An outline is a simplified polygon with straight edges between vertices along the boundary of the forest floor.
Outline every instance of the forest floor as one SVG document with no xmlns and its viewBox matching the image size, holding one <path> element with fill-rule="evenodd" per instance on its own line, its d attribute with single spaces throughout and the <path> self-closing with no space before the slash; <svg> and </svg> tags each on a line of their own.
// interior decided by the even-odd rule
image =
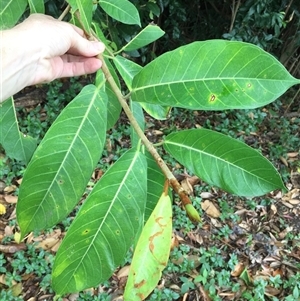
<svg viewBox="0 0 300 301">
<path fill-rule="evenodd" d="M 170 119 L 163 121 L 158 121 L 146 116 L 147 136 L 154 142 L 159 142 L 165 134 L 180 129 L 204 126 L 224 133 L 242 140 L 262 152 L 275 166 L 282 177 L 289 192 L 274 191 L 262 197 L 250 199 L 231 195 L 204 183 L 199 179 L 189 174 L 176 162 L 168 162 L 173 172 L 189 192 L 202 217 L 202 223 L 194 224 L 188 220 L 176 196 L 174 198 L 173 235 L 170 260 L 157 287 L 147 300 L 180 300 L 185 301 L 200 300 L 204 301 L 223 300 L 300 300 L 300 175 L 296 168 L 300 166 L 300 120 L 299 97 L 289 104 L 292 95 L 287 95 L 284 100 L 256 110 L 217 112 L 204 112 L 173 109 Z M 22 180 L 22 173 L 16 173 L 8 184 L 5 178 L 0 183 L 0 215 L 0 301 L 17 300 L 53 300 L 54 294 L 51 288 L 51 269 L 56 252 L 74 216 L 75 211 L 64 221 L 50 230 L 29 234 L 19 245 L 14 241 L 19 230 L 16 221 L 16 209 L 18 188 Z M 65 301 L 82 300 L 121 300 L 130 265 L 130 251 L 123 266 L 119 267 L 108 281 L 95 288 L 76 294 L 71 294 L 61 299 Z M 110 132 L 110 146 L 112 153 L 118 148 L 129 148 L 129 136 L 123 135 L 117 136 Z M 14 170 L 12 161 L 5 161 L 11 172 Z M 116 129 L 121 125 L 127 126 L 126 120 L 122 118 Z M 98 169 L 92 180 L 97 181 L 99 177 Z M 34 101 L 27 106 L 37 106 Z M 110 163 L 112 159 L 108 157 L 106 161 Z"/>
</svg>

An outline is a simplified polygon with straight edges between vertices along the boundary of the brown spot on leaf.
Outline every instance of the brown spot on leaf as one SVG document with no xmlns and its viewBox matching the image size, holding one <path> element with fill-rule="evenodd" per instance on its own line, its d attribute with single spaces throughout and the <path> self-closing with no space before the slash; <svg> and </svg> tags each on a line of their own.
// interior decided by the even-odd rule
<svg viewBox="0 0 300 301">
<path fill-rule="evenodd" d="M 141 288 L 146 282 L 146 280 L 144 279 L 138 283 L 135 283 L 134 286 L 136 288 Z"/>
<path fill-rule="evenodd" d="M 213 102 L 216 100 L 216 97 L 213 93 L 210 97 L 210 100 L 208 101 Z"/>
</svg>

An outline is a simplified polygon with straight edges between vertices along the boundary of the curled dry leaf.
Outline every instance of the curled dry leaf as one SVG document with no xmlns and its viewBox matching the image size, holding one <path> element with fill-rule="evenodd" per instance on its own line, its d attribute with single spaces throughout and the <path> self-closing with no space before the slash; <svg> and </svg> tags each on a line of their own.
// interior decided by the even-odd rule
<svg viewBox="0 0 300 301">
<path fill-rule="evenodd" d="M 221 217 L 220 216 L 220 212 L 212 202 L 208 200 L 205 200 L 205 201 L 201 203 L 201 207 L 205 212 L 208 216 L 215 218 Z"/>
<path fill-rule="evenodd" d="M 238 262 L 238 264 L 236 265 L 231 273 L 231 276 L 235 277 L 239 277 L 245 268 L 245 266 L 243 262 Z"/>
</svg>

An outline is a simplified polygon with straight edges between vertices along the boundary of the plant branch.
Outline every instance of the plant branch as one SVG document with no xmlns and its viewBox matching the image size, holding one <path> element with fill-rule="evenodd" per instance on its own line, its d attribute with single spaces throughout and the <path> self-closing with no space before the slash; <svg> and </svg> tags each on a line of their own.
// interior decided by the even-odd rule
<svg viewBox="0 0 300 301">
<path fill-rule="evenodd" d="M 170 185 L 179 196 L 184 206 L 191 205 L 191 201 L 188 196 L 186 192 L 174 176 L 173 174 L 158 153 L 156 149 L 153 145 L 148 139 L 145 135 L 143 131 L 138 124 L 129 107 L 121 91 L 118 87 L 111 74 L 103 58 L 102 54 L 98 55 L 98 57 L 102 62 L 102 70 L 104 74 L 106 79 L 117 97 L 120 103 L 132 126 L 140 138 L 142 142 L 153 157 L 162 171 L 165 176 L 168 180 Z M 188 210 L 187 212 L 191 220 L 199 222 L 201 218 L 194 215 L 190 216 Z"/>
</svg>

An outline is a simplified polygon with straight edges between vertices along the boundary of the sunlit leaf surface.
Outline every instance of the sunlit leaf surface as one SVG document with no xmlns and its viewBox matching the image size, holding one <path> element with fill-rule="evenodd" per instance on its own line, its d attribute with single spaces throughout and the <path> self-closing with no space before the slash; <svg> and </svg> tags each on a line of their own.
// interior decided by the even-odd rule
<svg viewBox="0 0 300 301">
<path fill-rule="evenodd" d="M 144 300 L 156 286 L 161 278 L 162 270 L 166 267 L 170 252 L 172 229 L 172 205 L 167 189 L 163 193 L 151 215 L 146 223 L 144 228 L 141 234 L 135 249 L 125 290 L 124 297 L 124 301 L 137 301 Z"/>
<path fill-rule="evenodd" d="M 106 110 L 107 102 L 106 95 L 103 89 L 99 89 L 92 85 L 89 85 L 84 87 L 80 93 L 62 112 L 52 125 L 48 131 L 34 154 L 32 159 L 26 170 L 20 189 L 17 207 L 17 217 L 23 238 L 31 230 L 45 229 L 54 225 L 64 218 L 74 207 L 78 202 L 83 193 L 90 178 L 94 168 L 102 153 L 106 137 Z"/>
<path fill-rule="evenodd" d="M 62 294 L 79 291 L 89 287 L 95 286 L 102 282 L 107 280 L 112 274 L 117 266 L 121 264 L 130 246 L 132 246 L 143 225 L 143 217 L 146 200 L 147 179 L 146 168 L 146 160 L 143 154 L 135 150 L 130 150 L 123 155 L 104 175 L 96 185 L 82 206 L 78 214 L 67 233 L 58 251 L 53 269 L 53 287 L 57 294 Z"/>
<path fill-rule="evenodd" d="M 275 100 L 290 87 L 300 82 L 291 76 L 284 67 L 272 56 L 260 48 L 251 44 L 233 41 L 211 40 L 212 41 L 195 42 L 164 54 L 147 65 L 134 77 L 132 85 L 132 100 L 140 102 L 147 102 L 160 105 L 202 110 L 215 110 L 256 108 L 267 104 Z"/>
</svg>

